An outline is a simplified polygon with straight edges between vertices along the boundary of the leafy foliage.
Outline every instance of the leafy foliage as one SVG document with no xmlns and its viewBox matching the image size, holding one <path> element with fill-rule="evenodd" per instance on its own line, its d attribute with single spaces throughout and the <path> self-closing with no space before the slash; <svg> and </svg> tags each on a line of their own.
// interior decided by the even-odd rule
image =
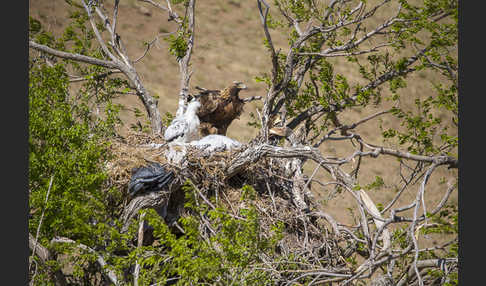
<svg viewBox="0 0 486 286">
<path fill-rule="evenodd" d="M 239 210 L 243 220 L 232 217 L 226 208 L 222 206 L 212 209 L 207 203 L 197 202 L 198 195 L 191 183 L 186 183 L 183 188 L 186 195 L 185 209 L 190 213 L 179 220 L 185 233 L 178 235 L 174 234 L 160 216 L 154 210 L 145 210 L 147 222 L 154 228 L 154 236 L 157 242 L 151 246 L 147 246 L 133 251 L 128 257 L 135 257 L 140 253 L 149 252 L 154 254 L 147 257 L 138 257 L 142 269 L 139 282 L 143 285 L 158 283 L 165 286 L 168 281 L 175 281 L 176 285 L 201 284 L 208 284 L 227 285 L 233 283 L 240 285 L 272 285 L 268 272 L 252 269 L 253 265 L 261 263 L 260 255 L 273 255 L 275 251 L 275 245 L 281 239 L 282 225 L 275 226 L 274 233 L 267 238 L 263 237 L 257 212 L 251 204 L 251 200 L 243 199 L 250 204 L 249 208 Z M 206 217 L 208 223 L 202 226 L 200 217 Z M 204 233 L 209 230 L 212 234 L 208 238 Z M 247 190 L 252 187 L 243 187 Z"/>
<path fill-rule="evenodd" d="M 107 176 L 102 163 L 109 158 L 108 143 L 103 138 L 112 131 L 115 113 L 112 109 L 104 120 L 99 120 L 95 128 L 91 128 L 91 122 L 83 116 L 76 116 L 76 111 L 68 100 L 68 79 L 63 65 L 59 64 L 53 67 L 46 66 L 32 67 L 29 72 L 29 204 L 32 216 L 29 220 L 29 229 L 34 230 L 38 228 L 42 217 L 38 241 L 47 246 L 53 237 L 68 237 L 91 247 L 95 247 L 110 237 L 110 232 L 114 231 L 108 222 L 115 222 L 113 216 L 120 199 L 118 190 L 108 188 L 105 184 Z M 76 279 L 86 278 L 87 271 L 81 266 L 88 262 L 94 263 L 95 259 L 92 255 L 80 255 L 74 261 L 79 268 L 74 273 Z M 60 267 L 52 261 L 51 267 Z M 46 205 L 45 202 L 48 190 L 49 195 Z M 52 177 L 52 187 L 48 188 Z"/>
<path fill-rule="evenodd" d="M 183 32 L 179 32 L 178 31 L 177 36 L 171 35 L 167 38 L 165 39 L 168 41 L 169 45 L 169 51 L 172 55 L 176 56 L 177 59 L 183 58 L 185 56 L 187 49 L 187 44 L 184 33 Z"/>
<path fill-rule="evenodd" d="M 117 223 L 114 215 L 118 210 L 122 198 L 119 191 L 106 185 L 108 176 L 103 163 L 110 158 L 108 138 L 114 135 L 119 121 L 118 114 L 119 106 L 112 104 L 111 100 L 117 89 L 124 82 L 117 79 L 106 78 L 103 74 L 107 70 L 97 67 L 82 67 L 69 61 L 51 66 L 38 63 L 41 59 L 31 57 L 30 61 L 29 76 L 29 206 L 30 210 L 29 229 L 34 230 L 39 229 L 38 241 L 43 245 L 50 245 L 50 241 L 55 237 L 67 237 L 94 248 L 104 245 L 117 250 L 122 246 L 121 237 L 114 227 Z M 67 246 L 57 246 L 53 251 L 71 256 L 73 271 L 71 279 L 77 283 L 92 283 L 96 273 L 93 268 L 98 257 L 87 253 L 82 253 Z M 73 97 L 67 72 L 68 68 L 87 73 L 86 80 Z M 55 38 L 45 37 L 39 22 L 31 18 L 31 32 L 37 35 L 39 39 L 47 39 L 54 44 Z M 69 26 L 64 38 L 57 40 L 57 46 L 62 47 L 66 41 L 74 40 L 79 33 L 74 33 Z M 60 260 L 46 262 L 47 271 L 54 271 L 60 267 Z M 83 46 L 88 47 L 91 41 L 80 41 L 72 48 L 81 52 Z M 36 277 L 36 282 L 45 281 L 49 277 L 43 274 Z M 95 113 L 92 108 L 93 104 L 97 107 Z"/>
</svg>

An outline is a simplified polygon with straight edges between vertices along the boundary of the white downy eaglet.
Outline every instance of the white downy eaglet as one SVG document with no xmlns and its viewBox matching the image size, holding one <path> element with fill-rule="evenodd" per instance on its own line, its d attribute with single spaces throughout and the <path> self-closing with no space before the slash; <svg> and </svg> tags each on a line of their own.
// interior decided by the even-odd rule
<svg viewBox="0 0 486 286">
<path fill-rule="evenodd" d="M 198 116 L 196 115 L 197 111 L 201 105 L 199 101 L 195 97 L 188 105 L 185 113 L 181 116 L 175 118 L 172 122 L 167 128 L 164 133 L 164 139 L 168 142 L 180 142 L 187 143 L 199 139 L 199 128 L 200 122 Z"/>
</svg>

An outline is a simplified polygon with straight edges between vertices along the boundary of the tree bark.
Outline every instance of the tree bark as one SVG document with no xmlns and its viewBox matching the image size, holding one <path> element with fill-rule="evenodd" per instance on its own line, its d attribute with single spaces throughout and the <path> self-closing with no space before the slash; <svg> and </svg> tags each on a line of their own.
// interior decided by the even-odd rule
<svg viewBox="0 0 486 286">
<path fill-rule="evenodd" d="M 35 249 L 35 255 L 39 257 L 42 263 L 46 263 L 50 260 L 54 260 L 54 258 L 48 249 L 41 245 L 40 243 L 36 242 L 35 238 L 29 233 L 29 247 L 31 250 Z M 51 274 L 54 281 L 55 285 L 60 286 L 66 286 L 67 282 L 64 275 L 61 270 L 56 270 L 56 271 L 49 273 Z"/>
</svg>

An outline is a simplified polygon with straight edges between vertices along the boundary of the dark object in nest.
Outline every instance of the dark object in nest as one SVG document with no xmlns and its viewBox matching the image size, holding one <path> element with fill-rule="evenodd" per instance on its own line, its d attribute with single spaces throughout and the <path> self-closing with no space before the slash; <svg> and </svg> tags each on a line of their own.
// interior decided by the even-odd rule
<svg viewBox="0 0 486 286">
<path fill-rule="evenodd" d="M 148 166 L 139 167 L 132 170 L 132 175 L 128 187 L 129 195 L 133 197 L 138 193 L 143 192 L 147 192 L 158 191 L 170 183 L 174 180 L 175 176 L 173 172 L 165 169 L 163 166 L 158 163 L 154 162 L 150 162 Z"/>
</svg>

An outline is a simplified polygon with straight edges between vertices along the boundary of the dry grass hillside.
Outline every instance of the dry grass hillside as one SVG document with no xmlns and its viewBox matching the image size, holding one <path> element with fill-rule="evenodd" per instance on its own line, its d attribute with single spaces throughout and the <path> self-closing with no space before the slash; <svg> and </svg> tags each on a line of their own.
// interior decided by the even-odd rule
<svg viewBox="0 0 486 286">
<path fill-rule="evenodd" d="M 255 82 L 254 77 L 270 71 L 269 57 L 263 45 L 263 32 L 255 1 L 237 0 L 199 0 L 196 5 L 196 28 L 195 45 L 191 62 L 193 71 L 190 93 L 197 86 L 213 89 L 221 89 L 235 80 L 246 82 L 249 89 L 240 93 L 242 97 L 265 95 L 265 84 Z M 167 43 L 160 37 L 157 42 L 144 59 L 137 63 L 136 67 L 145 85 L 152 94 L 159 96 L 159 108 L 162 114 L 166 112 L 176 113 L 179 84 L 179 72 L 176 59 L 167 52 Z M 126 0 L 120 2 L 118 29 L 132 59 L 140 57 L 145 49 L 143 43 L 153 40 L 157 35 L 175 30 L 175 25 L 167 20 L 167 14 L 150 8 L 151 15 L 145 14 L 142 7 L 149 7 L 135 0 Z M 377 175 L 384 178 L 386 184 L 379 190 L 370 192 L 370 196 L 378 203 L 388 201 L 395 195 L 394 186 L 399 183 L 398 161 L 385 157 L 365 158 L 362 163 L 359 181 L 362 186 L 372 183 Z M 69 6 L 62 0 L 29 0 L 30 15 L 41 21 L 50 32 L 59 34 L 66 22 Z M 333 188 L 313 184 L 312 189 L 324 208 L 341 222 L 353 223 L 348 208 L 355 207 L 355 201 L 346 194 L 333 194 Z M 433 91 L 431 81 L 441 80 L 437 76 L 424 72 L 410 76 L 409 86 L 401 91 L 403 106 L 411 106 L 415 98 L 427 96 Z M 250 119 L 249 114 L 262 106 L 262 102 L 253 102 L 246 106 L 244 114 L 230 126 L 227 135 L 245 143 L 256 134 L 256 129 L 247 125 Z M 430 180 L 431 189 L 426 192 L 426 203 L 430 206 L 435 206 L 445 191 L 445 187 L 436 183 L 450 171 L 442 168 Z M 126 96 L 119 101 L 126 106 L 121 115 L 125 125 L 122 134 L 136 121 L 132 109 L 137 108 L 144 111 L 136 96 Z M 379 120 L 372 120 L 356 129 L 370 143 L 383 144 L 380 139 Z M 350 153 L 353 147 L 349 143 L 331 142 L 320 147 L 324 156 L 341 156 Z M 342 123 L 350 123 L 386 108 L 382 106 L 378 108 L 371 107 L 364 110 L 354 110 L 342 115 Z M 355 68 L 343 59 L 335 57 L 335 71 L 349 77 L 350 82 L 356 81 L 358 74 Z M 287 41 L 284 35 L 272 30 L 272 36 L 276 46 L 285 52 L 287 48 Z M 381 124 L 385 127 L 400 127 L 390 115 L 384 115 Z M 415 196 L 418 184 L 410 187 L 401 198 L 410 202 Z M 310 176 L 315 167 L 311 162 L 305 165 L 305 172 Z M 383 20 L 388 16 L 379 14 L 375 21 Z M 317 178 L 326 180 L 325 174 L 319 174 Z M 457 203 L 457 191 L 451 201 Z M 108 9 L 112 4 L 106 3 Z M 332 194 L 334 199 L 328 200 Z"/>
</svg>

